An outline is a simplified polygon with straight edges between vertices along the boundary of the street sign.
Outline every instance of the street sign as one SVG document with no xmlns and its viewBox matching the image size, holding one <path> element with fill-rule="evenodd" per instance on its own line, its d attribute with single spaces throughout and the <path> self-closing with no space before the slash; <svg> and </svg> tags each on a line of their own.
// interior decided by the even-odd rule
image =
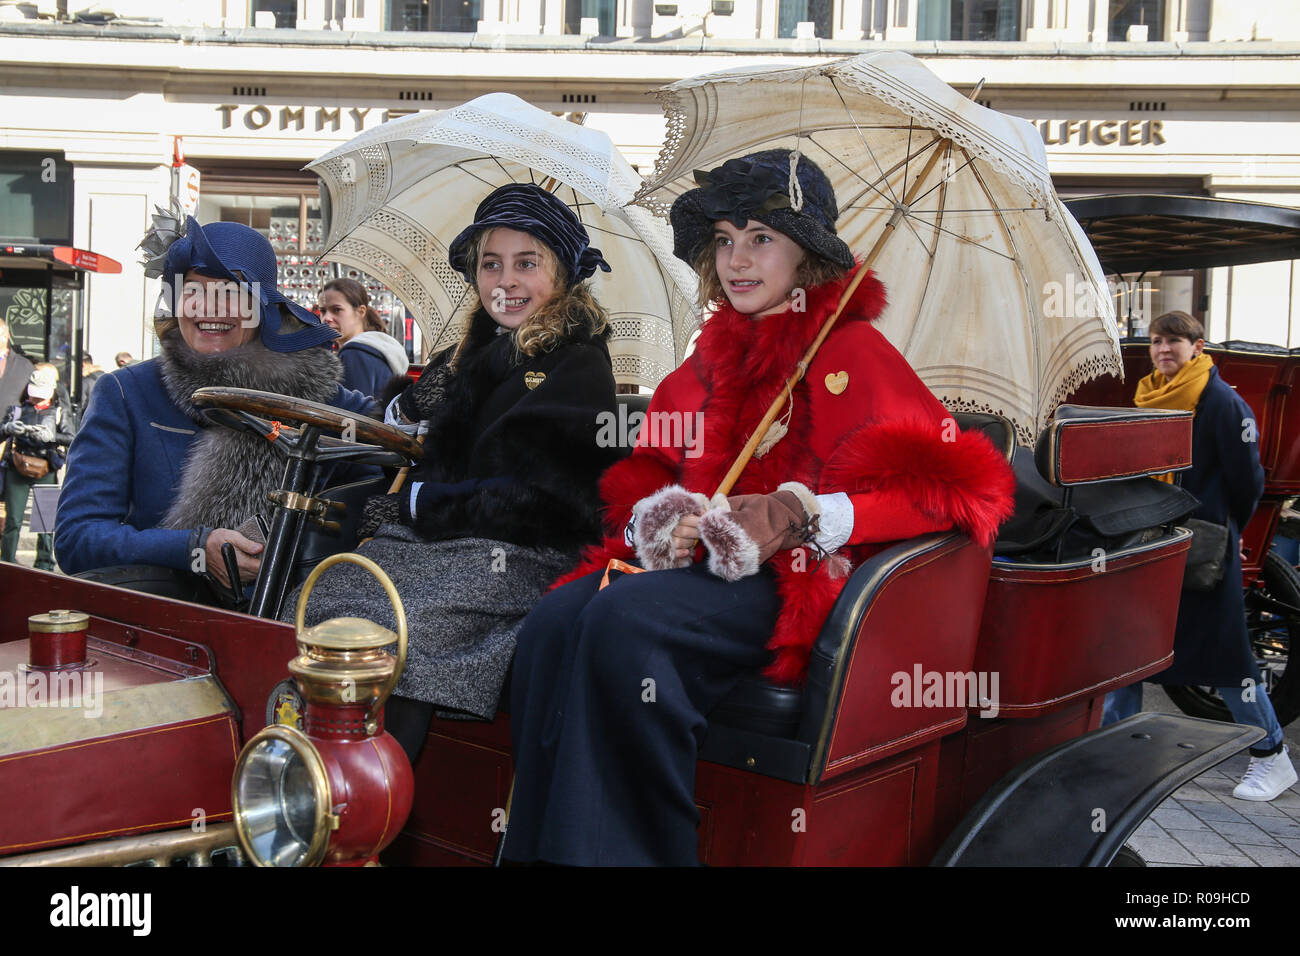
<svg viewBox="0 0 1300 956">
<path fill-rule="evenodd" d="M 187 215 L 193 215 L 197 213 L 200 190 L 200 182 L 201 176 L 199 170 L 187 164 L 173 169 L 173 196 Z"/>
</svg>

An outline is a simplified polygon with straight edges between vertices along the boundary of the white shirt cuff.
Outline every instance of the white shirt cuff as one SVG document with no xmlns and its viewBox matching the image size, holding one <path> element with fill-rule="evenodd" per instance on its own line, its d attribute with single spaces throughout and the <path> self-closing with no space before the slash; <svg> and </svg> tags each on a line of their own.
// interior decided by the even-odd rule
<svg viewBox="0 0 1300 956">
<path fill-rule="evenodd" d="M 822 510 L 819 525 L 819 531 L 813 539 L 819 547 L 828 553 L 836 551 L 846 543 L 851 535 L 854 524 L 854 511 L 852 503 L 848 495 L 843 492 L 816 496 Z"/>
</svg>

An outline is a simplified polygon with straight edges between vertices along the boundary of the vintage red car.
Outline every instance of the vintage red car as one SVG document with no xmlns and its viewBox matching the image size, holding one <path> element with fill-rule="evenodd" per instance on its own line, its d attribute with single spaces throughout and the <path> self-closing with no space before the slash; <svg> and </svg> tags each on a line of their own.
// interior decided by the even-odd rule
<svg viewBox="0 0 1300 956">
<path fill-rule="evenodd" d="M 856 569 L 819 635 L 805 687 L 790 688 L 747 677 L 711 716 L 697 775 L 700 861 L 710 864 L 1102 865 L 1135 861 L 1124 840 L 1174 788 L 1258 740 L 1258 728 L 1149 712 L 1099 730 L 1104 694 L 1168 666 L 1189 534 L 1173 518 L 1131 528 L 1109 526 L 1104 549 L 1083 541 L 1049 541 L 1038 557 L 1007 562 L 955 531 L 899 542 Z M 13 865 L 207 862 L 491 864 L 508 821 L 511 774 L 508 713 L 490 723 L 435 720 L 414 773 L 382 726 L 381 703 L 395 663 L 378 649 L 394 637 L 356 622 L 298 635 L 288 623 L 3 564 L 0 594 L 10 622 L 36 619 L 30 636 L 18 622 L 0 644 L 0 679 L 11 674 L 9 698 L 0 687 L 0 863 Z M 1034 448 L 1021 450 L 1017 468 L 1064 499 L 1109 498 L 1190 463 L 1191 414 L 1063 405 Z M 302 427 L 284 431 L 297 475 L 319 457 L 349 454 L 389 461 L 410 451 L 406 437 L 376 422 L 356 427 L 358 448 L 317 435 L 342 425 L 318 406 L 234 391 L 209 397 L 227 425 L 265 430 L 268 418 Z M 294 488 L 280 495 L 274 533 L 286 541 L 280 581 L 259 581 L 258 592 L 273 610 L 287 581 L 326 550 L 348 550 L 347 514 Z M 1010 423 L 996 416 L 955 416 L 962 427 L 983 429 L 1010 457 L 1016 445 Z M 303 706 L 286 684 L 290 661 Z"/>
</svg>

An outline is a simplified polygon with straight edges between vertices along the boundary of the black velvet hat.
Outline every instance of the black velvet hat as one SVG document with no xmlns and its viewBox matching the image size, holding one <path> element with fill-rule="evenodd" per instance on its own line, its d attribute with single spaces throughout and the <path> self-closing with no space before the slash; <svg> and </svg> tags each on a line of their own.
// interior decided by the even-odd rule
<svg viewBox="0 0 1300 956">
<path fill-rule="evenodd" d="M 751 217 L 790 237 L 806 250 L 845 269 L 852 269 L 856 263 L 847 245 L 834 232 L 839 213 L 834 191 L 827 176 L 810 158 L 799 156 L 795 173 L 801 195 L 792 201 L 788 188 L 792 150 L 776 149 L 753 153 L 739 159 L 730 160 L 710 172 L 698 171 L 694 174 L 699 187 L 686 192 L 675 201 L 669 213 L 674 235 L 674 255 L 692 265 L 714 234 L 714 223 L 725 219 L 741 229 Z"/>
</svg>

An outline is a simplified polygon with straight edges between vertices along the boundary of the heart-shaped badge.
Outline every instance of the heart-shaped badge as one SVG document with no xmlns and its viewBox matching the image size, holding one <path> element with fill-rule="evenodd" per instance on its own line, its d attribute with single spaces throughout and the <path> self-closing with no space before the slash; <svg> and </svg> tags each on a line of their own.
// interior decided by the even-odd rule
<svg viewBox="0 0 1300 956">
<path fill-rule="evenodd" d="M 531 390 L 534 389 L 546 379 L 546 374 L 541 372 L 530 371 L 525 373 L 524 380 L 526 387 Z"/>
<path fill-rule="evenodd" d="M 825 377 L 825 384 L 829 392 L 835 395 L 843 393 L 847 387 L 849 380 L 848 372 L 843 370 L 836 373 L 828 373 Z"/>
</svg>

